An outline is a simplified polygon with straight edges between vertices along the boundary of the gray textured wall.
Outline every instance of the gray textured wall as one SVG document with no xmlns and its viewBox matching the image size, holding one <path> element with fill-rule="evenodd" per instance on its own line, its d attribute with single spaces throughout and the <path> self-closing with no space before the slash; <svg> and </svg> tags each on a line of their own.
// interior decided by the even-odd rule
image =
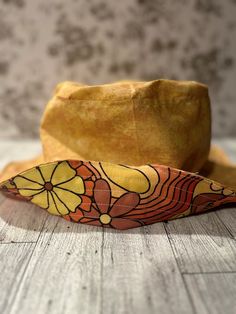
<svg viewBox="0 0 236 314">
<path fill-rule="evenodd" d="M 198 80 L 209 85 L 214 117 L 213 129 L 215 136 L 236 135 L 236 0 L 132 0 L 77 0 L 0 0 L 0 117 L 1 137 L 36 136 L 40 117 L 46 102 L 50 96 L 56 83 L 65 80 L 74 80 L 93 84 L 128 78 L 148 80 L 162 78 Z"/>
</svg>

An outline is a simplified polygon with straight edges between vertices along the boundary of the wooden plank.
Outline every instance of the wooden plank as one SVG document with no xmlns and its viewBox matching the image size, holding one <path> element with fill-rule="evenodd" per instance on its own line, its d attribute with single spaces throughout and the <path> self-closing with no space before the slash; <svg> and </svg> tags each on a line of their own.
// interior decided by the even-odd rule
<svg viewBox="0 0 236 314">
<path fill-rule="evenodd" d="M 236 270 L 236 249 L 235 242 L 230 233 L 222 223 L 214 211 L 210 213 L 181 219 L 172 221 L 166 224 L 166 229 L 174 251 L 176 258 L 182 273 L 203 272 L 219 272 Z"/>
<path fill-rule="evenodd" d="M 45 211 L 30 203 L 18 201 L 5 197 L 3 201 L 0 205 L 0 243 L 23 242 L 35 242 L 37 239 L 45 221 L 49 214 L 45 212 Z"/>
<path fill-rule="evenodd" d="M 1 290 L 0 305 L 0 314 L 8 314 L 12 304 L 14 302 L 14 298 L 16 293 L 29 261 L 35 244 L 24 243 L 16 244 L 4 244 L 0 245 L 0 286 Z"/>
<path fill-rule="evenodd" d="M 220 219 L 229 231 L 234 238 L 236 238 L 236 209 L 235 207 L 233 208 L 228 208 L 217 211 L 217 214 Z"/>
<path fill-rule="evenodd" d="M 181 313 L 193 313 L 193 311 L 180 273 L 164 228 L 162 222 L 148 227 L 136 229 L 124 232 L 106 230 L 104 234 L 103 266 L 102 285 L 102 313 L 160 313 L 165 314 L 176 313 L 176 308 Z"/>
<path fill-rule="evenodd" d="M 106 230 L 103 243 L 103 229 L 68 223 L 59 219 L 56 224 L 53 216 L 53 220 L 48 218 L 35 250 L 12 309 L 12 313 L 18 313 L 19 307 L 23 313 L 40 313 L 44 312 L 57 313 L 130 313 L 134 311 L 138 313 L 152 313 L 160 310 L 161 313 L 176 313 L 176 306 L 183 313 L 193 313 L 184 284 L 173 255 L 169 242 L 162 224 L 125 232 L 115 232 Z"/>
<path fill-rule="evenodd" d="M 236 273 L 222 273 L 220 274 L 198 274 L 192 275 L 188 274 L 184 275 L 185 280 L 195 308 L 197 314 L 236 314 Z"/>
<path fill-rule="evenodd" d="M 100 313 L 101 291 L 101 280 L 102 258 L 101 251 L 103 230 L 94 227 L 69 223 L 60 218 L 50 217 L 46 223 L 43 231 L 37 244 L 26 272 L 12 308 L 12 313 L 19 313 L 19 308 L 21 313 L 53 313 L 57 314 L 76 313 Z"/>
</svg>

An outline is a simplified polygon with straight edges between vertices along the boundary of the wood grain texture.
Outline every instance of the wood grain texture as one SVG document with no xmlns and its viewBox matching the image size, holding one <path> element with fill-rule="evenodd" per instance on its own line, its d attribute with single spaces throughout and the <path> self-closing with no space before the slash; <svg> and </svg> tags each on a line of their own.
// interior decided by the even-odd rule
<svg viewBox="0 0 236 314">
<path fill-rule="evenodd" d="M 36 242 L 43 225 L 48 215 L 45 211 L 32 204 L 28 203 L 24 203 L 5 197 L 2 202 L 0 206 L 0 243 L 25 242 Z"/>
<path fill-rule="evenodd" d="M 8 314 L 15 300 L 15 295 L 17 291 L 28 265 L 35 244 L 27 243 L 16 244 L 0 244 L 0 287 L 1 291 L 0 300 L 0 314 Z"/>
<path fill-rule="evenodd" d="M 236 209 L 234 208 L 228 208 L 221 210 L 217 212 L 217 214 L 219 218 L 223 223 L 231 234 L 232 236 L 232 237 L 236 238 Z"/>
<path fill-rule="evenodd" d="M 59 218 L 53 217 L 49 217 L 45 225 L 31 259 L 12 308 L 12 313 L 18 313 L 20 308 L 22 313 L 53 313 L 57 314 L 74 313 L 100 313 L 101 299 L 101 278 L 102 261 L 101 252 L 103 231 L 99 229 L 87 226 L 69 223 Z"/>
<path fill-rule="evenodd" d="M 166 226 L 166 229 L 174 251 L 176 258 L 182 273 L 210 272 L 236 271 L 236 247 L 235 242 L 230 233 L 222 223 L 214 211 L 206 214 L 190 217 L 169 222 Z"/>
<path fill-rule="evenodd" d="M 131 230 L 123 233 L 115 231 L 106 230 L 104 234 L 103 267 L 102 290 L 102 313 L 141 313 L 176 313 L 176 308 L 181 313 L 191 314 L 193 312 L 183 280 L 180 273 L 172 251 L 164 228 L 162 223 L 155 225 Z"/>
<path fill-rule="evenodd" d="M 197 313 L 206 314 L 236 314 L 236 273 L 222 273 L 220 274 L 206 274 L 184 275 L 187 287 L 190 292 L 191 297 L 195 308 Z"/>
</svg>

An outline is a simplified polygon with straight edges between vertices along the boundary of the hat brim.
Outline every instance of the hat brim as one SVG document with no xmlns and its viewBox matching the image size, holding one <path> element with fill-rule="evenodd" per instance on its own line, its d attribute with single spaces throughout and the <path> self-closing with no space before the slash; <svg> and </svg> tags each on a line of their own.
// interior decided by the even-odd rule
<svg viewBox="0 0 236 314">
<path fill-rule="evenodd" d="M 134 167 L 103 162 L 72 160 L 55 161 L 48 163 L 42 163 L 43 157 L 41 156 L 27 163 L 19 163 L 8 166 L 8 176 L 11 172 L 11 178 L 0 183 L 0 190 L 11 196 L 34 203 L 54 215 L 58 215 L 70 221 L 119 229 L 127 229 L 199 213 L 214 209 L 222 205 L 236 202 L 236 194 L 232 184 L 231 188 L 201 175 L 156 164 Z M 216 157 L 210 159 L 203 170 L 210 178 L 222 175 L 222 171 L 232 178 L 232 170 L 236 171 L 231 165 L 217 163 Z M 19 171 L 22 167 L 28 170 Z"/>
</svg>

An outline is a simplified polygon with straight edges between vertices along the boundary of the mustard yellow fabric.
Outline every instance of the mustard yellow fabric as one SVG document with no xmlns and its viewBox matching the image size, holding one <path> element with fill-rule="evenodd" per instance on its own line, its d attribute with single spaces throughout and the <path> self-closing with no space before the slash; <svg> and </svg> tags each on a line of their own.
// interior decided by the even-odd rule
<svg viewBox="0 0 236 314">
<path fill-rule="evenodd" d="M 210 103 L 206 86 L 193 82 L 180 82 L 163 80 L 148 82 L 123 82 L 98 86 L 85 86 L 67 82 L 59 85 L 53 98 L 48 104 L 43 116 L 40 133 L 45 160 L 50 161 L 55 158 L 64 159 L 100 160 L 133 165 L 140 165 L 150 163 L 158 163 L 190 171 L 198 171 L 202 166 L 207 158 L 209 151 L 211 134 Z"/>
<path fill-rule="evenodd" d="M 207 86 L 196 82 L 186 81 L 157 80 L 149 82 L 126 81 L 96 86 L 89 86 L 71 82 L 65 82 L 58 85 L 52 98 L 47 105 L 41 121 L 40 136 L 43 150 L 43 154 L 34 160 L 21 163 L 12 163 L 3 172 L 0 179 L 5 180 L 24 170 L 39 164 L 57 160 L 73 159 L 82 160 L 105 161 L 117 164 L 124 164 L 134 166 L 139 166 L 145 164 L 160 164 L 192 172 L 197 172 L 224 184 L 235 188 L 236 174 L 235 168 L 228 163 L 222 152 L 213 149 L 209 158 L 211 134 L 211 112 Z"/>
</svg>

